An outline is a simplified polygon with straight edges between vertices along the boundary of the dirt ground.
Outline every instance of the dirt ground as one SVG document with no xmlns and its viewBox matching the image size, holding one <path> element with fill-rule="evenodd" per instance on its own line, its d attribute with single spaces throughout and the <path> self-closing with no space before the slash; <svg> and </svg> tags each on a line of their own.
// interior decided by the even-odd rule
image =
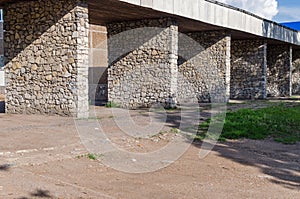
<svg viewBox="0 0 300 199">
<path fill-rule="evenodd" d="M 77 120 L 52 116 L 29 116 L 0 114 L 0 198 L 16 198 L 20 199 L 33 198 L 115 198 L 119 199 L 144 198 L 182 199 L 203 198 L 300 198 L 300 143 L 293 145 L 285 145 L 268 140 L 263 141 L 243 140 L 218 143 L 204 160 L 199 158 L 199 151 L 202 143 L 192 143 L 184 154 L 171 165 L 154 172 L 140 174 L 126 173 L 119 171 L 104 165 L 101 159 L 93 160 L 87 157 L 88 151 L 83 144 L 75 124 Z M 103 128 L 109 135 L 111 140 L 125 150 L 144 153 L 158 149 L 167 144 L 178 135 L 171 131 L 176 125 L 172 126 L 178 117 L 172 111 L 170 114 L 172 118 L 157 136 L 153 136 L 146 139 L 134 138 L 123 134 L 115 122 L 117 116 L 113 116 L 109 108 L 96 108 L 97 118 L 89 118 L 101 123 Z M 130 111 L 131 117 L 138 123 L 142 125 L 147 123 L 148 119 L 147 111 Z M 267 105 L 268 103 L 255 104 L 231 105 L 230 109 L 249 106 L 254 108 Z M 209 113 L 201 112 L 202 119 L 209 116 Z"/>
</svg>

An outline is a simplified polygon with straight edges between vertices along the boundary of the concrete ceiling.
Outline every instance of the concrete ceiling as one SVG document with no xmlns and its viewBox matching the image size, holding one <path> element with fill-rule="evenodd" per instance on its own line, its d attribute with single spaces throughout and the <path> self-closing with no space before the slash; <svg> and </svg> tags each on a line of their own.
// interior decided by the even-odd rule
<svg viewBox="0 0 300 199">
<path fill-rule="evenodd" d="M 95 0 L 88 0 L 89 8 L 90 23 L 93 24 L 105 25 L 107 23 L 136 20 L 145 19 L 157 18 L 164 17 L 172 17 L 177 19 L 179 24 L 180 30 L 184 32 L 198 31 L 215 30 L 219 30 L 223 28 L 215 26 L 184 18 L 172 15 L 167 13 L 156 11 L 155 10 L 130 4 L 114 0 L 107 0 L 103 1 Z"/>
</svg>

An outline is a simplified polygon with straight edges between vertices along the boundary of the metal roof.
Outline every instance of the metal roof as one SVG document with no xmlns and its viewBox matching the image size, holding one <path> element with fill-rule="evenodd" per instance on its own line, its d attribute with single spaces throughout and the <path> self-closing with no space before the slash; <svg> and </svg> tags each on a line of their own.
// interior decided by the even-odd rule
<svg viewBox="0 0 300 199">
<path fill-rule="evenodd" d="M 300 21 L 296 22 L 291 22 L 281 23 L 282 25 L 290 28 L 296 30 L 300 31 Z"/>
</svg>

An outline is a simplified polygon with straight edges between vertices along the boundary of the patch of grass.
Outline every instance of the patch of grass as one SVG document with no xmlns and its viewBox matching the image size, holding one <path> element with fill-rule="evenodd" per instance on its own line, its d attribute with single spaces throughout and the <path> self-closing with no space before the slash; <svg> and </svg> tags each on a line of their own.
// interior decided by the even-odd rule
<svg viewBox="0 0 300 199">
<path fill-rule="evenodd" d="M 96 160 L 100 158 L 101 157 L 103 156 L 100 154 L 87 154 L 87 158 L 91 160 Z"/>
<path fill-rule="evenodd" d="M 254 110 L 250 109 L 241 109 L 237 111 L 227 113 L 223 128 L 222 133 L 219 139 L 235 139 L 246 138 L 258 140 L 265 139 L 271 136 L 275 141 L 287 144 L 293 144 L 300 141 L 300 104 L 293 107 L 287 107 L 284 103 L 279 104 L 279 105 L 261 109 Z M 200 125 L 199 132 L 197 136 L 201 137 L 205 137 L 205 135 L 214 136 L 214 134 L 210 132 L 206 134 L 204 133 L 208 130 L 211 120 L 208 120 Z M 213 119 L 223 118 L 217 115 L 216 115 Z"/>
<path fill-rule="evenodd" d="M 172 133 L 176 134 L 180 133 L 180 130 L 176 128 L 172 128 L 170 131 L 170 133 Z"/>
<path fill-rule="evenodd" d="M 76 158 L 81 159 L 81 158 L 85 158 L 85 157 L 91 160 L 96 160 L 103 156 L 102 154 L 88 154 L 84 155 L 80 155 L 76 156 Z"/>
<path fill-rule="evenodd" d="M 87 157 L 91 160 L 96 160 L 97 158 L 95 154 L 88 154 Z"/>
<path fill-rule="evenodd" d="M 120 105 L 114 102 L 110 101 L 104 106 L 107 108 L 120 108 Z"/>
</svg>

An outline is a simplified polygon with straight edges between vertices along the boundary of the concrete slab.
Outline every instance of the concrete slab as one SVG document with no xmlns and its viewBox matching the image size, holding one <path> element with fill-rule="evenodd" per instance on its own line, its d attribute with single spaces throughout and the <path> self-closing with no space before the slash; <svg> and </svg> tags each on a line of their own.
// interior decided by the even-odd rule
<svg viewBox="0 0 300 199">
<path fill-rule="evenodd" d="M 4 71 L 1 71 L 0 69 L 0 87 L 3 86 L 5 86 L 5 75 Z"/>
</svg>

